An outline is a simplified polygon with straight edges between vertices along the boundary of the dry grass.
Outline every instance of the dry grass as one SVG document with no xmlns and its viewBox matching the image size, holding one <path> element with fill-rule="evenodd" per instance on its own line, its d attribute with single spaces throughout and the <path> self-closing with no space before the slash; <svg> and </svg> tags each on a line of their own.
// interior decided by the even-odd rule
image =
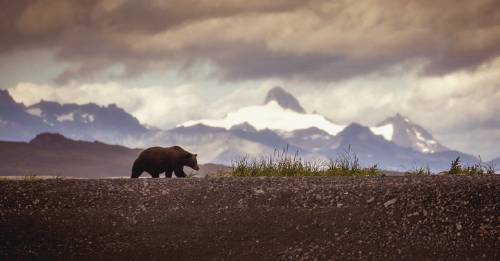
<svg viewBox="0 0 500 261">
<path fill-rule="evenodd" d="M 369 167 L 362 167 L 359 162 L 359 158 L 349 148 L 342 153 L 336 160 L 330 160 L 326 162 L 309 162 L 300 158 L 297 153 L 292 155 L 288 153 L 288 149 L 286 148 L 280 151 L 276 150 L 273 155 L 266 158 L 254 159 L 243 158 L 233 163 L 231 176 L 244 177 L 277 176 L 275 177 L 304 176 L 378 176 L 383 175 L 376 165 Z"/>
</svg>

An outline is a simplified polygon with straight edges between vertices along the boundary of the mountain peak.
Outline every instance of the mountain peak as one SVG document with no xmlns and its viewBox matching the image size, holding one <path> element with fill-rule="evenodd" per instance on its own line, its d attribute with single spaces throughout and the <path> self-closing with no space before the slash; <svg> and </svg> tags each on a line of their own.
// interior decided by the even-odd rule
<svg viewBox="0 0 500 261">
<path fill-rule="evenodd" d="M 385 127 L 389 126 L 392 130 L 392 137 L 391 141 L 399 145 L 404 147 L 408 147 L 421 152 L 426 153 L 432 153 L 447 150 L 447 148 L 442 145 L 436 140 L 433 137 L 428 131 L 421 126 L 414 123 L 406 117 L 398 113 L 393 116 L 386 119 L 377 125 L 377 127 Z"/>
<path fill-rule="evenodd" d="M 0 90 L 0 104 L 3 105 L 15 105 L 16 103 L 10 94 L 7 90 Z"/>
<path fill-rule="evenodd" d="M 305 113 L 305 111 L 302 107 L 297 99 L 291 94 L 282 88 L 282 87 L 278 86 L 274 87 L 268 92 L 264 103 L 266 104 L 272 101 L 276 101 L 281 107 L 292 110 L 296 112 L 303 113 Z"/>
<path fill-rule="evenodd" d="M 377 126 L 379 126 L 392 123 L 398 123 L 407 125 L 412 123 L 411 122 L 406 116 L 405 116 L 399 113 L 394 114 L 396 115 L 387 118 L 378 124 Z"/>
<path fill-rule="evenodd" d="M 401 114 L 400 113 L 396 113 L 393 117 L 394 118 L 400 119 L 404 119 L 407 117 L 405 117 Z"/>
<path fill-rule="evenodd" d="M 378 124 L 376 125 L 378 126 L 382 126 L 387 124 L 391 124 L 400 125 L 400 127 L 410 128 L 414 126 L 417 126 L 422 128 L 413 122 L 407 117 L 399 113 L 394 114 L 396 115 L 387 118 Z"/>
<path fill-rule="evenodd" d="M 257 129 L 253 126 L 247 122 L 245 120 L 245 122 L 240 124 L 234 125 L 229 129 L 232 130 L 238 130 L 248 132 L 257 132 Z"/>
<path fill-rule="evenodd" d="M 352 136 L 365 135 L 369 134 L 373 134 L 368 127 L 362 125 L 358 123 L 353 122 L 343 129 L 339 134 L 339 136 L 345 136 L 347 135 Z"/>
<path fill-rule="evenodd" d="M 41 146 L 48 145 L 65 144 L 73 142 L 73 141 L 58 133 L 52 133 L 44 132 L 46 133 L 41 133 L 39 134 L 28 143 Z"/>
</svg>

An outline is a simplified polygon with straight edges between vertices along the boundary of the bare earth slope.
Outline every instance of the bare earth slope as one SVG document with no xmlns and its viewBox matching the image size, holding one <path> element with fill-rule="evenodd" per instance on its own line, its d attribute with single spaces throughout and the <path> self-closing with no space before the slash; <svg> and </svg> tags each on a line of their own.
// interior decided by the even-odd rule
<svg viewBox="0 0 500 261">
<path fill-rule="evenodd" d="M 18 142 L 0 141 L 0 176 L 24 176 L 28 175 L 47 176 L 67 176 L 91 178 L 114 177 L 130 177 L 132 164 L 142 150 L 143 149 L 132 149 L 117 145 L 111 145 L 99 142 L 80 141 L 69 139 L 59 134 L 49 133 L 41 133 L 29 142 Z M 200 164 L 200 171 L 197 172 L 198 175 L 227 171 L 229 168 L 222 165 L 207 163 L 209 164 Z M 187 174 L 194 171 L 186 169 Z M 143 173 L 144 176 L 150 177 L 148 173 Z"/>
<path fill-rule="evenodd" d="M 243 260 L 352 259 L 403 260 L 435 259 L 454 260 L 500 260 L 500 177 L 436 177 L 416 178 L 394 177 L 367 178 L 353 177 L 296 177 L 292 178 L 214 178 L 190 179 L 82 180 L 0 181 L 0 260 L 27 259 L 58 260 L 78 259 L 133 260 Z"/>
<path fill-rule="evenodd" d="M 57 134 L 41 134 L 29 143 L 0 141 L 0 157 L 3 161 L 0 164 L 0 175 L 5 176 L 41 175 L 56 176 L 72 176 L 96 178 L 104 174 L 108 176 L 128 176 L 133 162 L 141 150 L 137 149 L 131 149 L 116 145 L 110 145 L 97 142 L 74 141 Z M 39 139 L 41 137 L 48 137 L 51 139 L 47 141 Z"/>
</svg>

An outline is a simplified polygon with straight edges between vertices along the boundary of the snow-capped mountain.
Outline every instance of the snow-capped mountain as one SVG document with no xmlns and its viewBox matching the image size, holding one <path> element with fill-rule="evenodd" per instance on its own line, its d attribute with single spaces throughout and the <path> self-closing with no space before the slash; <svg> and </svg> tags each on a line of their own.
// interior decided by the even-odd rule
<svg viewBox="0 0 500 261">
<path fill-rule="evenodd" d="M 14 101 L 6 91 L 0 91 L 0 140 L 28 141 L 41 132 L 58 132 L 73 139 L 94 140 L 134 147 L 166 146 L 179 145 L 191 151 L 197 152 L 201 163 L 212 163 L 229 164 L 243 157 L 265 157 L 271 155 L 277 150 L 287 148 L 290 153 L 298 152 L 301 157 L 308 160 L 320 160 L 335 159 L 348 148 L 357 154 L 362 165 L 378 164 L 378 167 L 393 170 L 406 170 L 419 166 L 429 166 L 432 170 L 439 171 L 447 168 L 452 159 L 460 156 L 463 163 L 474 163 L 478 161 L 475 157 L 448 149 L 437 141 L 428 131 L 399 114 L 383 121 L 375 126 L 369 127 L 354 123 L 346 126 L 335 123 L 318 113 L 307 113 L 292 95 L 277 86 L 270 90 L 263 104 L 245 107 L 229 113 L 223 119 L 205 119 L 188 121 L 168 130 L 145 127 L 134 117 L 115 105 L 102 107 L 94 104 L 78 105 L 43 101 L 28 107 Z"/>
<path fill-rule="evenodd" d="M 69 138 L 88 140 L 103 140 L 113 143 L 121 143 L 128 137 L 134 137 L 147 131 L 147 129 L 134 117 L 114 104 L 102 107 L 92 103 L 80 105 L 74 104 L 61 104 L 54 102 L 42 101 L 29 107 L 25 110 L 31 114 L 40 118 L 46 123 L 62 133 L 69 134 Z"/>
<path fill-rule="evenodd" d="M 393 142 L 388 140 L 382 135 L 377 135 L 369 128 L 356 123 L 352 123 L 336 136 L 337 142 L 337 146 L 335 150 L 329 152 L 328 154 L 333 155 L 336 153 L 341 153 L 345 148 L 349 148 L 356 153 L 359 158 L 361 163 L 367 165 L 372 165 L 376 164 L 380 167 L 391 170 L 408 170 L 417 167 L 429 166 L 433 171 L 443 170 L 449 167 L 450 161 L 459 156 L 464 164 L 471 164 L 477 162 L 477 158 L 467 154 L 456 151 L 449 150 L 432 153 L 423 153 L 408 147 L 401 146 Z"/>
<path fill-rule="evenodd" d="M 397 113 L 395 116 L 388 118 L 380 123 L 375 127 L 369 128 L 376 134 L 381 135 L 386 139 L 395 143 L 401 146 L 410 148 L 425 153 L 433 153 L 448 150 L 447 148 L 434 139 L 432 135 L 422 127 L 412 122 L 407 118 Z"/>
<path fill-rule="evenodd" d="M 122 109 L 113 104 L 104 107 L 91 103 L 82 105 L 72 104 L 60 104 L 56 102 L 42 101 L 28 107 L 21 103 L 16 103 L 12 98 L 7 91 L 0 91 L 0 123 L 2 127 L 0 130 L 0 140 L 28 141 L 41 132 L 56 132 L 61 133 L 68 137 L 73 139 L 90 140 L 98 140 L 116 144 L 122 144 L 128 139 L 134 138 L 148 131 L 137 119 Z"/>
<path fill-rule="evenodd" d="M 31 139 L 38 133 L 46 131 L 51 131 L 53 128 L 43 122 L 41 118 L 32 115 L 26 112 L 26 108 L 23 104 L 17 103 L 14 101 L 7 91 L 0 90 L 0 139 L 4 140 L 19 141 L 26 141 Z"/>
<path fill-rule="evenodd" d="M 297 142 L 301 139 L 303 141 L 315 143 L 322 141 L 329 143 L 333 137 L 343 130 L 346 126 L 337 124 L 317 113 L 307 114 L 298 101 L 289 93 L 279 87 L 274 87 L 268 93 L 263 105 L 257 105 L 240 108 L 238 111 L 228 113 L 223 119 L 211 119 L 193 120 L 180 124 L 179 126 L 187 127 L 202 124 L 208 126 L 224 128 L 228 130 L 235 126 L 243 124 L 247 124 L 258 130 L 263 130 L 268 129 L 279 132 L 285 137 Z M 369 128 L 373 134 L 382 136 L 387 140 L 393 142 L 398 145 L 416 150 L 423 153 L 433 153 L 448 150 L 445 146 L 441 145 L 431 134 L 422 127 L 412 122 L 407 118 L 397 113 L 395 116 L 388 118 L 375 126 Z M 303 132 L 308 129 L 315 129 L 325 132 L 329 135 L 314 133 L 310 137 Z M 310 144 L 304 144 L 304 142 L 299 142 L 308 148 Z M 301 136 L 301 138 L 291 138 L 297 135 Z"/>
<path fill-rule="evenodd" d="M 296 99 L 278 86 L 270 90 L 263 105 L 257 105 L 240 108 L 237 111 L 228 113 L 224 119 L 213 119 L 191 120 L 177 126 L 180 127 L 187 127 L 202 124 L 208 126 L 224 128 L 228 130 L 235 126 L 247 123 L 259 130 L 269 129 L 289 132 L 297 130 L 305 129 L 314 127 L 325 131 L 331 135 L 335 135 L 341 131 L 345 126 L 336 124 L 327 119 L 323 116 L 319 114 L 306 114 Z"/>
<path fill-rule="evenodd" d="M 178 128 L 190 129 L 189 128 L 209 130 L 216 129 L 227 134 L 226 139 L 231 142 L 224 144 L 228 151 L 239 155 L 238 148 L 234 148 L 229 144 L 240 144 L 241 141 L 234 143 L 235 139 L 255 142 L 251 146 L 259 151 L 252 150 L 244 153 L 250 156 L 257 156 L 262 155 L 261 151 L 269 151 L 281 144 L 287 144 L 298 150 L 304 158 L 325 159 L 334 158 L 349 147 L 359 156 L 362 163 L 367 164 L 377 164 L 384 168 L 399 170 L 428 165 L 435 170 L 446 168 L 454 157 L 460 156 L 465 164 L 478 161 L 475 157 L 455 151 L 451 151 L 441 144 L 425 129 L 399 114 L 388 118 L 375 126 L 367 127 L 354 123 L 347 126 L 337 124 L 317 113 L 307 113 L 293 96 L 278 86 L 269 91 L 263 104 L 245 107 L 229 113 L 223 119 L 206 119 L 189 121 L 179 125 Z M 212 160 L 228 160 L 224 156 Z M 196 134 L 203 136 L 203 131 Z M 262 137 L 266 132 L 267 138 Z"/>
</svg>

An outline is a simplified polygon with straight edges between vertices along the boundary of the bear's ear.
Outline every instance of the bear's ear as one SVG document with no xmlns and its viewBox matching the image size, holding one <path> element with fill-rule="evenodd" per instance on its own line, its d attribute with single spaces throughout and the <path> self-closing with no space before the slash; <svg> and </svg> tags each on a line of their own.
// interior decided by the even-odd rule
<svg viewBox="0 0 500 261">
<path fill-rule="evenodd" d="M 194 157 L 197 157 L 198 154 L 193 154 Z"/>
</svg>

